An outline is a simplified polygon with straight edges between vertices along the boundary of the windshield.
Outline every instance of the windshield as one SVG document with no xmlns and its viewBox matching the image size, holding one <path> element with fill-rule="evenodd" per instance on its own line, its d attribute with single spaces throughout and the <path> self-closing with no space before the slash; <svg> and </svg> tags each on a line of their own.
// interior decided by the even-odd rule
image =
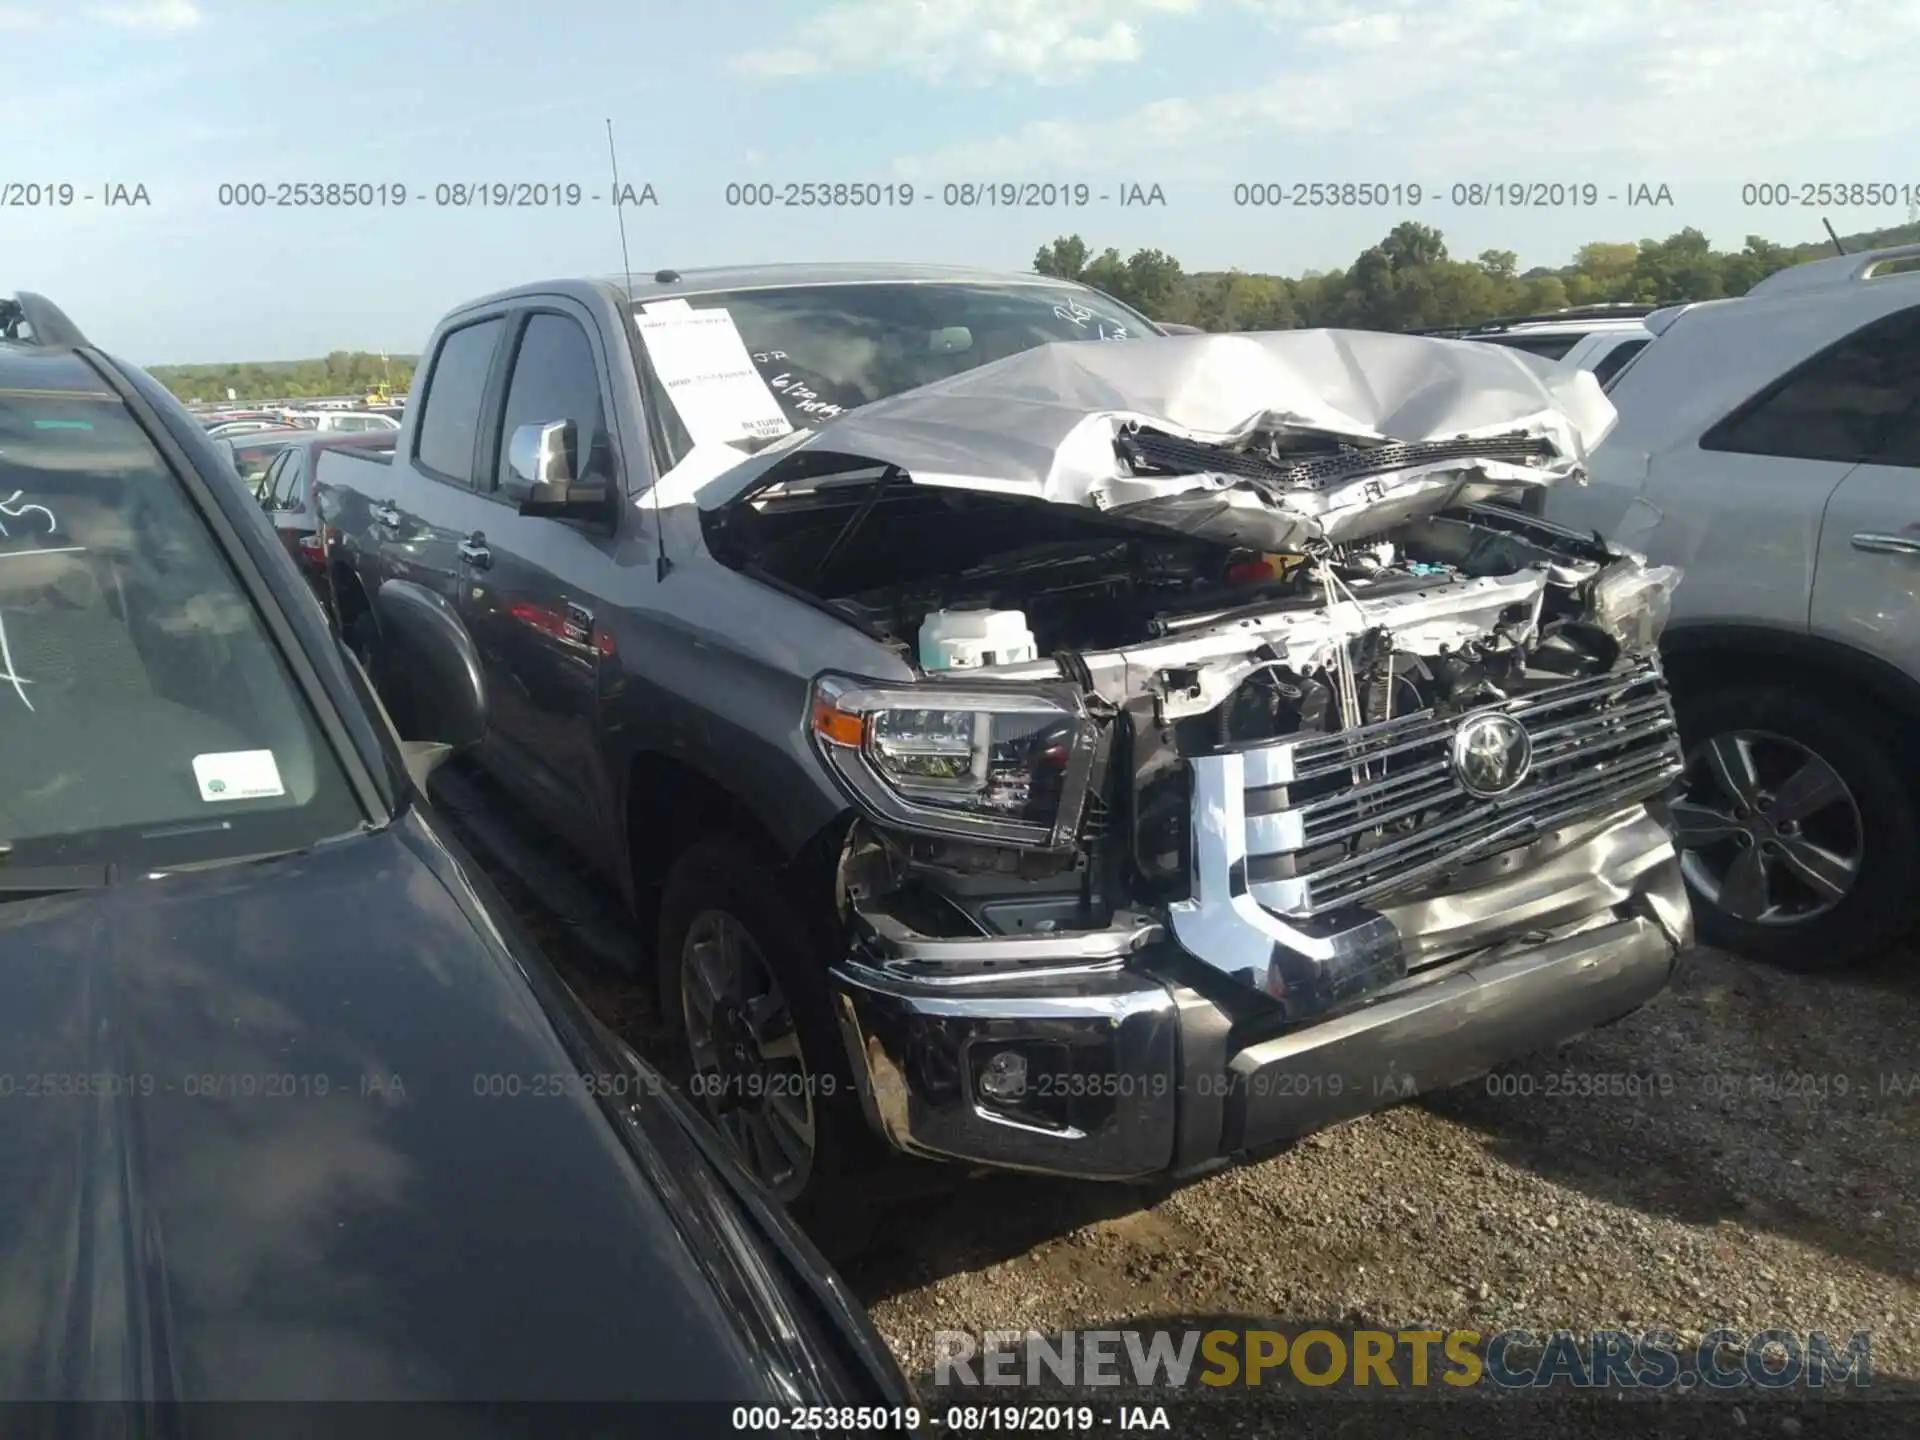
<svg viewBox="0 0 1920 1440">
<path fill-rule="evenodd" d="M 257 484 L 278 454 L 299 435 L 258 440 L 236 439 L 233 446 L 235 466 L 242 479 L 252 486 Z"/>
<path fill-rule="evenodd" d="M 1115 301 L 1076 286 L 1043 283 L 880 282 L 738 290 L 683 297 L 694 311 L 727 311 L 761 378 L 794 428 L 814 429 L 846 411 L 1050 342 L 1122 340 L 1155 334 L 1149 320 Z M 663 386 L 649 379 L 653 409 L 667 416 L 669 463 L 677 463 L 691 448 L 693 438 Z"/>
<path fill-rule="evenodd" d="M 0 865 L 118 864 L 148 868 L 295 849 L 355 829 L 364 816 L 256 612 L 183 488 L 125 407 L 112 395 L 0 389 L 0 842 L 13 848 Z"/>
</svg>

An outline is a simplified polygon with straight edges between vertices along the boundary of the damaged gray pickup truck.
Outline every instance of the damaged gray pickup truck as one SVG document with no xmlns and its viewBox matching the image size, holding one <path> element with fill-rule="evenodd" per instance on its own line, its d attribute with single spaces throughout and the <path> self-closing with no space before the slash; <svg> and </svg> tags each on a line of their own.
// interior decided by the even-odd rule
<svg viewBox="0 0 1920 1440">
<path fill-rule="evenodd" d="M 1691 914 L 1658 800 L 1682 767 L 1656 646 L 1678 573 L 1529 517 L 1510 502 L 1534 487 L 1575 482 L 1613 412 L 1594 381 L 1492 346 L 1361 332 L 1167 336 L 1102 296 L 1038 277 L 946 277 L 726 286 L 668 274 L 648 288 L 587 282 L 494 296 L 444 321 L 395 463 L 330 455 L 320 471 L 343 622 L 400 716 L 432 732 L 431 661 L 380 625 L 386 586 L 443 609 L 490 687 L 484 762 L 619 884 L 656 943 L 665 1011 L 680 1022 L 687 1080 L 765 1179 L 790 1203 L 841 1194 L 871 1131 L 911 1155 L 1097 1179 L 1187 1175 L 1487 1069 L 1628 1014 L 1663 989 L 1691 935 Z M 537 316 L 559 313 L 578 325 L 598 396 L 515 374 Z M 677 377 L 721 373 L 665 332 L 696 315 L 755 364 L 703 397 Z M 460 416 L 474 474 L 452 474 L 432 430 L 437 409 Z M 498 318 L 488 353 L 447 357 L 446 345 Z"/>
</svg>

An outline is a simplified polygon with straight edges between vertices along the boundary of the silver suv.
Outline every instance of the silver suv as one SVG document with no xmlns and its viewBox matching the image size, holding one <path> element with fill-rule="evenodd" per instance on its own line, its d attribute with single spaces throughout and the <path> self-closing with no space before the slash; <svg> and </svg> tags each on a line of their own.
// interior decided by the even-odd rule
<svg viewBox="0 0 1920 1440">
<path fill-rule="evenodd" d="M 1920 733 L 1920 244 L 1807 263 L 1772 275 L 1741 298 L 1673 307 L 1645 318 L 1654 338 L 1609 387 L 1620 421 L 1592 458 L 1590 487 L 1547 492 L 1545 518 L 1608 536 L 1685 571 L 1664 648 L 1690 767 L 1673 795 L 1673 816 L 1703 940 L 1802 969 L 1833 965 L 1873 950 L 1920 919 L 1920 840 L 1917 836 L 1914 740 Z"/>
</svg>

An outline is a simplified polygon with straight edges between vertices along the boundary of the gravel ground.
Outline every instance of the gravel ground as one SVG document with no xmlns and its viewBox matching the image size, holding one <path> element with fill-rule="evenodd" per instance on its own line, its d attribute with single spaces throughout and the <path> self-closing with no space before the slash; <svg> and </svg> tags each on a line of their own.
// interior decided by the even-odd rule
<svg viewBox="0 0 1920 1440">
<path fill-rule="evenodd" d="M 1339 1402 L 1222 1404 L 1176 1419 L 1176 1434 L 1378 1433 L 1513 1434 L 1920 1434 L 1920 952 L 1908 947 L 1842 977 L 1799 977 L 1696 950 L 1672 990 L 1624 1022 L 1477 1082 L 1313 1136 L 1282 1155 L 1173 1188 L 1144 1189 L 956 1174 L 894 1216 L 869 1250 L 840 1267 L 933 1406 L 1007 1392 L 940 1393 L 930 1385 L 934 1332 L 1111 1328 L 1381 1328 L 1672 1329 L 1688 1342 L 1712 1328 L 1871 1331 L 1875 1395 L 1912 1394 L 1911 1402 L 1815 1410 L 1789 1399 L 1669 1406 L 1512 1401 L 1494 1405 Z M 524 921 L 602 1018 L 644 1043 L 649 1029 L 647 1005 L 592 961 L 573 933 L 495 872 Z"/>
<path fill-rule="evenodd" d="M 890 1244 L 846 1269 L 911 1374 L 928 1375 L 934 1331 L 1264 1324 L 1279 1330 L 1415 1327 L 1674 1330 L 1690 1343 L 1712 1328 L 1870 1331 L 1877 1390 L 1920 1379 L 1920 957 L 1908 951 L 1846 979 L 1803 979 L 1698 950 L 1668 994 L 1620 1024 L 1478 1082 L 1317 1134 L 1283 1155 L 1155 1195 L 1000 1177 L 970 1181 L 944 1202 L 889 1230 Z M 1593 1096 L 1609 1076 L 1642 1076 L 1641 1098 Z M 1920 1407 L 1901 1415 L 1899 1432 L 1920 1434 Z"/>
</svg>

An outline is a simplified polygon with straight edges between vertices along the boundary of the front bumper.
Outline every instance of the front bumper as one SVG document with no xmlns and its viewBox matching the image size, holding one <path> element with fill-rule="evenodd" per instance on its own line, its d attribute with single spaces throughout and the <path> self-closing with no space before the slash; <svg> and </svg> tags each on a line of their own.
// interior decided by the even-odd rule
<svg viewBox="0 0 1920 1440">
<path fill-rule="evenodd" d="M 833 971 L 839 1019 L 870 1123 L 900 1151 L 931 1157 L 1086 1178 L 1126 1179 L 1185 1174 L 1476 1075 L 1631 1013 L 1664 988 L 1691 936 L 1691 914 L 1667 830 L 1638 805 L 1557 833 L 1491 867 L 1472 887 L 1371 913 L 1365 926 L 1373 954 L 1391 935 L 1400 971 L 1329 1012 L 1299 1020 L 1187 951 L 1155 917 L 1122 916 L 1106 931 L 937 939 L 916 934 L 885 913 L 862 913 L 855 951 Z"/>
</svg>

